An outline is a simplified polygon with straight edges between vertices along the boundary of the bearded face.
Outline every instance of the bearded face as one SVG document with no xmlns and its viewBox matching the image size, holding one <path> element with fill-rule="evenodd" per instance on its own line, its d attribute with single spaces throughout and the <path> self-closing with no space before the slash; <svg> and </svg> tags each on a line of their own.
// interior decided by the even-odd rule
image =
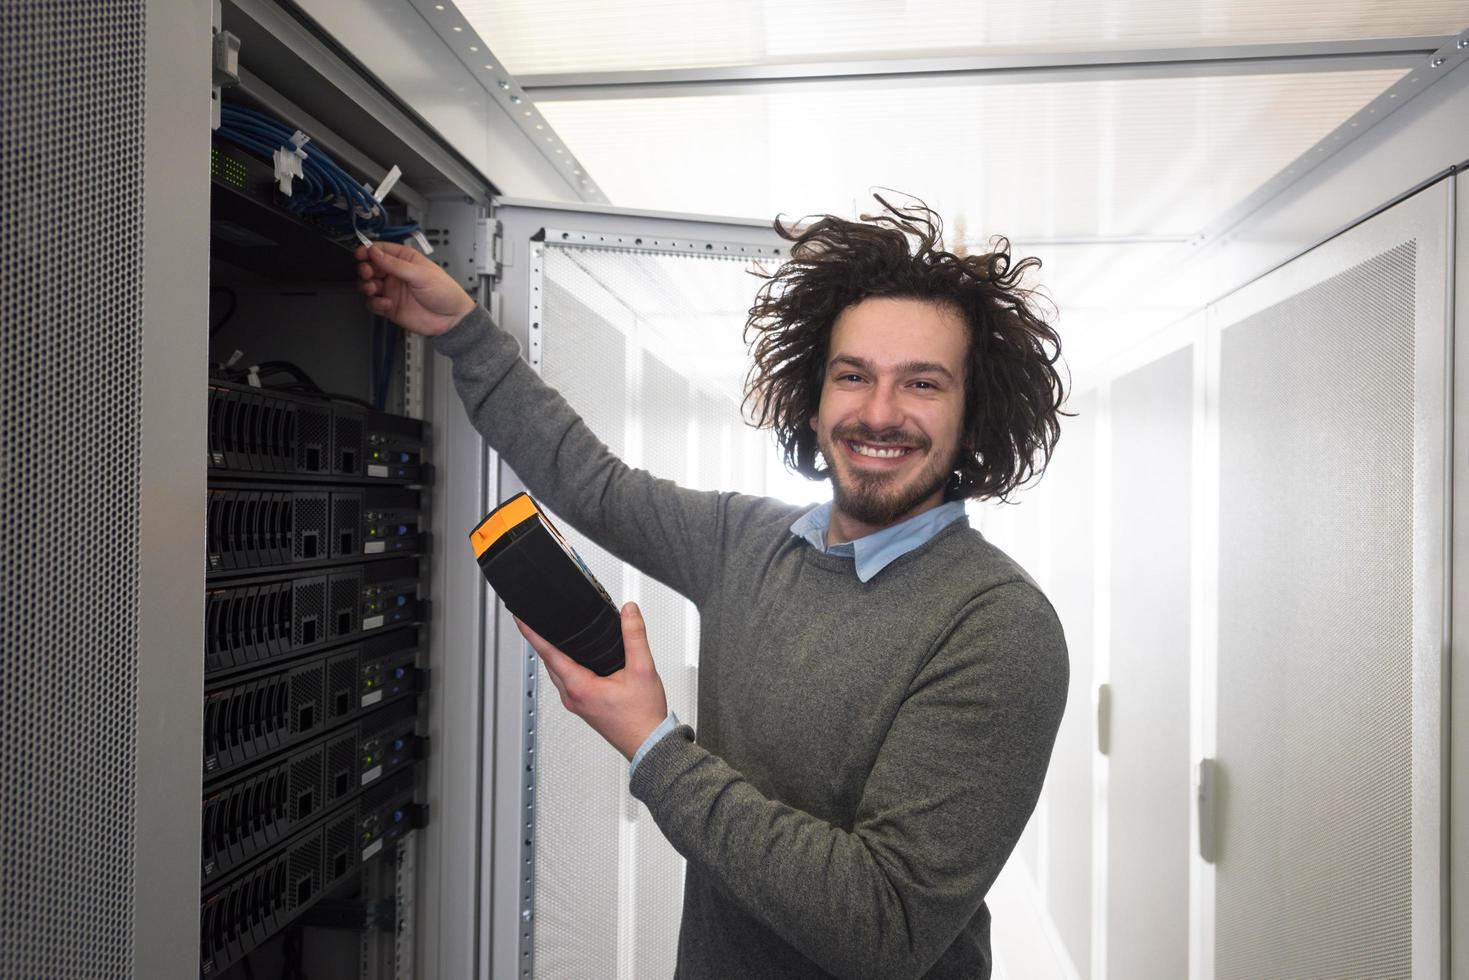
<svg viewBox="0 0 1469 980">
<path fill-rule="evenodd" d="M 960 449 L 964 401 L 964 366 L 969 334 L 962 318 L 952 309 L 912 298 L 871 297 L 844 310 L 833 327 L 819 410 L 810 422 L 832 475 L 834 492 L 833 540 L 849 540 L 893 524 L 942 503 L 943 491 Z"/>
</svg>

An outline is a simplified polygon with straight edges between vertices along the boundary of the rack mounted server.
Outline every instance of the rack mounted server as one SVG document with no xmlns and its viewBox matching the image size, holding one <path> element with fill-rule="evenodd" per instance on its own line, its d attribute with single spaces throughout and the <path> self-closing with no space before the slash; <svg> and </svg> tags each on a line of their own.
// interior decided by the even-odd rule
<svg viewBox="0 0 1469 980">
<path fill-rule="evenodd" d="M 418 717 L 430 605 L 424 594 L 420 559 L 430 551 L 422 493 L 433 474 L 423 461 L 429 435 L 423 423 L 338 401 L 212 381 L 209 388 L 209 475 L 206 505 L 205 677 L 201 867 L 200 975 L 216 976 L 271 939 L 329 892 L 348 888 L 360 869 L 405 832 L 426 822 L 427 808 L 415 802 L 415 764 L 428 750 Z"/>
</svg>

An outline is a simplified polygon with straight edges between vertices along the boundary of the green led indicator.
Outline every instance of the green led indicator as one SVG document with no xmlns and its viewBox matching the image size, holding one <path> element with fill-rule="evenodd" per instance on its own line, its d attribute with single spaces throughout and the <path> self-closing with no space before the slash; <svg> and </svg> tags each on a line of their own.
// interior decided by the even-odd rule
<svg viewBox="0 0 1469 980">
<path fill-rule="evenodd" d="M 212 148 L 211 165 L 211 176 L 234 186 L 244 188 L 246 181 L 246 169 L 240 162 L 222 153 L 216 148 Z"/>
</svg>

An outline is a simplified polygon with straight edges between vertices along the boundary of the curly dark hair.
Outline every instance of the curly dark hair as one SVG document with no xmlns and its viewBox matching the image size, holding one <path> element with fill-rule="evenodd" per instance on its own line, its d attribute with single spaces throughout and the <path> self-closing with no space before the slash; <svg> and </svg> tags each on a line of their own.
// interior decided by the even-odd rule
<svg viewBox="0 0 1469 980">
<path fill-rule="evenodd" d="M 1039 311 L 1041 297 L 1020 284 L 1026 271 L 1041 266 L 1038 257 L 1012 262 L 1008 239 L 992 238 L 988 253 L 968 255 L 943 250 L 941 217 L 921 202 L 901 208 L 874 194 L 885 212 L 852 221 L 825 214 L 791 226 L 776 218 L 775 231 L 791 243 L 789 260 L 766 278 L 749 313 L 744 335 L 755 359 L 745 382 L 745 404 L 753 426 L 773 429 L 787 466 L 812 479 L 825 478 L 830 471 L 817 465 L 818 445 L 809 421 L 818 411 L 832 328 L 842 311 L 868 297 L 914 298 L 956 310 L 969 328 L 962 448 L 945 491 L 945 500 L 1006 497 L 1044 471 L 1059 436 L 1065 388 L 1057 366 L 1061 356 L 1059 335 Z"/>
</svg>

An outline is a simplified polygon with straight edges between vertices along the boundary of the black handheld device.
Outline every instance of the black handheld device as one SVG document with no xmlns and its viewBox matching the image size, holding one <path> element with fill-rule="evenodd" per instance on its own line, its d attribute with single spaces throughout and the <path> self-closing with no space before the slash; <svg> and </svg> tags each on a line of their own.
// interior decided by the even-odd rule
<svg viewBox="0 0 1469 980">
<path fill-rule="evenodd" d="M 512 614 L 574 660 L 603 677 L 624 667 L 620 614 L 610 596 L 531 496 L 521 492 L 500 505 L 477 525 L 469 537 L 484 576 Z"/>
</svg>

